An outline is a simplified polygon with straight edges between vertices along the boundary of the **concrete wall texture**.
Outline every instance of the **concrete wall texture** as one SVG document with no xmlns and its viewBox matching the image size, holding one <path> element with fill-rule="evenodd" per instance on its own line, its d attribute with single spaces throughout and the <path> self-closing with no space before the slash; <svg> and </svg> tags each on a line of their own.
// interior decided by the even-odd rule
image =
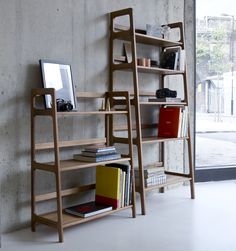
<svg viewBox="0 0 236 251">
<path fill-rule="evenodd" d="M 139 0 L 53 0 L 0 0 L 0 99 L 1 109 L 0 132 L 0 148 L 1 218 L 1 232 L 8 232 L 28 225 L 30 221 L 30 99 L 30 88 L 41 87 L 41 81 L 38 60 L 42 58 L 70 62 L 72 66 L 74 83 L 77 90 L 82 91 L 106 91 L 108 87 L 108 13 L 115 10 L 130 7 L 134 8 L 136 28 L 145 28 L 146 23 L 164 23 L 181 21 L 185 15 L 187 46 L 187 52 L 191 105 L 193 111 L 194 90 L 193 86 L 194 24 L 193 15 L 194 7 L 193 0 L 151 0 L 147 1 Z M 103 128 L 99 121 L 94 120 L 97 125 L 97 130 L 92 129 L 91 121 L 84 121 L 81 128 L 73 128 L 83 136 L 97 136 Z M 49 179 L 45 179 L 43 183 L 43 189 L 52 187 Z M 80 105 L 81 110 L 90 105 L 86 103 Z M 88 180 L 86 172 L 83 177 Z"/>
</svg>

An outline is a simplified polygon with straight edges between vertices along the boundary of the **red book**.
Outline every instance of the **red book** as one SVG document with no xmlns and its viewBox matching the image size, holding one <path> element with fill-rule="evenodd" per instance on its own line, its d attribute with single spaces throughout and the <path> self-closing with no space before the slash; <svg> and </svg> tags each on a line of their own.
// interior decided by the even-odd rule
<svg viewBox="0 0 236 251">
<path fill-rule="evenodd" d="M 107 206 L 96 202 L 94 201 L 90 201 L 92 202 L 89 202 L 82 204 L 70 207 L 65 209 L 65 212 L 71 214 L 81 217 L 85 218 L 91 216 L 113 210 L 111 206 Z"/>
<path fill-rule="evenodd" d="M 177 138 L 178 136 L 178 135 L 180 124 L 181 108 L 179 107 L 165 107 L 167 108 L 161 107 L 160 110 L 159 117 L 158 136 L 159 137 L 173 138 Z"/>
</svg>

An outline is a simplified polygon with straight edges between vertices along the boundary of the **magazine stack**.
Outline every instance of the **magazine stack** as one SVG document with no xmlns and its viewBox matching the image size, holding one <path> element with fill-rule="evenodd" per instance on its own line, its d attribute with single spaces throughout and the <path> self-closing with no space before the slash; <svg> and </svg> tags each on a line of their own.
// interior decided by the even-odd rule
<svg viewBox="0 0 236 251">
<path fill-rule="evenodd" d="M 113 146 L 102 146 L 98 145 L 100 146 L 91 146 L 84 149 L 81 153 L 82 154 L 74 154 L 74 157 L 73 155 L 74 160 L 89 162 L 99 162 L 113 160 L 121 158 L 121 155 L 118 153 L 117 152 L 115 147 Z"/>
<path fill-rule="evenodd" d="M 156 185 L 164 184 L 166 181 L 166 175 L 164 169 L 164 167 L 147 167 L 145 168 L 144 169 L 144 186 L 147 187 L 153 186 Z M 139 172 L 136 168 L 135 173 L 135 182 L 138 186 L 139 182 Z"/>
</svg>

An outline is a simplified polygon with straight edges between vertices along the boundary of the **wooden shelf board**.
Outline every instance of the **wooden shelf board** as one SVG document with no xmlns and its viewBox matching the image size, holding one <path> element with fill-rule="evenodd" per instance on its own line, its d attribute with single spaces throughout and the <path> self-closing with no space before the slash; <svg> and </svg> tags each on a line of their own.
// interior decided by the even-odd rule
<svg viewBox="0 0 236 251">
<path fill-rule="evenodd" d="M 187 104 L 186 102 L 155 102 L 147 101 L 145 102 L 140 102 L 140 105 L 171 105 L 176 106 L 174 105 L 179 106 L 183 106 Z"/>
<path fill-rule="evenodd" d="M 60 163 L 61 167 L 61 171 L 68 171 L 77 169 L 81 169 L 90 167 L 94 167 L 98 165 L 103 165 L 111 163 L 123 162 L 128 161 L 131 159 L 129 158 L 121 158 L 119 159 L 106 161 L 98 162 L 85 162 L 74 160 L 62 160 Z"/>
<path fill-rule="evenodd" d="M 78 187 L 71 188 L 63 190 L 61 190 L 61 196 L 63 197 L 72 195 L 77 194 L 81 192 L 87 191 L 90 190 L 95 189 L 95 184 L 88 184 L 90 185 L 86 185 Z M 57 197 L 57 193 L 55 192 L 50 192 L 52 193 L 48 193 L 37 195 L 35 197 L 35 201 L 38 202 L 50 200 L 58 198 Z"/>
<path fill-rule="evenodd" d="M 149 73 L 155 73 L 167 75 L 173 75 L 182 74 L 185 72 L 183 71 L 175 70 L 167 69 L 156 67 L 151 67 L 137 66 L 137 68 L 138 72 Z"/>
<path fill-rule="evenodd" d="M 181 46 L 182 44 L 181 42 L 173 41 L 168 40 L 156 37 L 143 34 L 139 33 L 135 33 L 136 38 L 136 42 L 141 43 L 152 45 L 167 47 L 174 46 Z"/>
<path fill-rule="evenodd" d="M 107 114 L 127 114 L 127 111 L 123 111 L 124 110 L 120 111 L 88 111 L 78 112 L 76 111 L 72 112 L 74 111 L 68 112 L 57 112 L 57 116 L 73 116 L 84 115 L 82 116 L 87 115 L 97 115 L 102 114 L 100 115 Z"/>
<path fill-rule="evenodd" d="M 167 174 L 167 180 L 164 184 L 154 185 L 149 187 L 145 187 L 145 191 L 149 191 L 165 187 L 170 185 L 177 184 L 182 182 L 191 180 L 191 178 L 187 177 L 182 177 L 178 175 L 179 176 L 175 175 L 171 175 Z M 136 190 L 139 191 L 140 191 L 139 187 L 137 186 Z"/>
<path fill-rule="evenodd" d="M 128 209 L 134 207 L 131 205 L 125 207 L 113 210 L 103 213 L 96 215 L 90 217 L 84 218 L 77 217 L 63 212 L 62 217 L 63 215 L 63 225 L 62 223 L 63 228 L 67 228 L 68 227 L 86 222 L 100 218 L 120 211 Z M 48 221 L 46 222 L 50 224 L 46 224 L 55 227 L 57 224 L 57 214 L 56 212 L 52 212 L 47 214 L 41 215 L 38 218 L 36 215 L 36 220 L 37 220 L 42 223 L 44 223 L 42 219 L 42 221 L 40 221 L 40 218 L 45 219 L 45 222 Z"/>
<path fill-rule="evenodd" d="M 135 33 L 136 41 L 137 43 L 141 43 L 153 45 L 168 47 L 171 46 L 180 46 L 183 44 L 182 42 L 174 41 L 169 40 L 148 35 L 136 32 Z M 130 27 L 122 25 L 116 24 L 114 24 L 114 28 L 116 31 L 123 32 L 124 32 L 125 35 L 130 29 Z M 119 38 L 125 40 L 127 39 L 127 35 L 125 36 L 122 34 L 120 34 Z"/>
<path fill-rule="evenodd" d="M 62 148 L 78 146 L 83 145 L 98 144 L 102 144 L 106 143 L 106 138 L 97 138 L 93 139 L 83 139 L 79 140 L 65 141 L 60 141 L 59 143 L 59 147 Z M 35 150 L 42 150 L 53 149 L 54 147 L 54 143 L 52 142 L 48 142 L 46 143 L 39 143 L 35 144 Z"/>
<path fill-rule="evenodd" d="M 165 138 L 154 136 L 150 137 L 144 137 L 142 140 L 142 142 L 143 144 L 148 143 L 162 142 L 173 141 L 187 139 L 188 137 L 171 138 Z"/>
<path fill-rule="evenodd" d="M 61 160 L 60 163 L 60 171 L 62 172 L 81 169 L 92 167 L 96 167 L 98 165 L 103 165 L 111 163 L 116 163 L 130 161 L 130 158 L 120 158 L 118 159 L 106 161 L 96 162 L 84 162 L 71 159 L 72 160 Z M 42 170 L 46 170 L 47 169 L 46 166 L 48 166 L 48 172 L 49 171 L 51 171 L 51 167 L 56 164 L 53 162 L 47 162 L 49 163 L 44 163 L 44 169 Z M 37 168 L 37 162 L 35 165 L 35 168 Z M 38 168 L 39 170 L 40 168 L 40 164 Z"/>
<path fill-rule="evenodd" d="M 137 71 L 139 72 L 146 73 L 150 73 L 166 75 L 173 75 L 184 74 L 184 71 L 176 70 L 166 69 L 157 67 L 153 67 L 137 66 Z M 113 70 L 119 70 L 128 71 L 132 71 L 132 63 L 122 63 L 118 64 L 113 64 L 112 66 Z"/>
</svg>

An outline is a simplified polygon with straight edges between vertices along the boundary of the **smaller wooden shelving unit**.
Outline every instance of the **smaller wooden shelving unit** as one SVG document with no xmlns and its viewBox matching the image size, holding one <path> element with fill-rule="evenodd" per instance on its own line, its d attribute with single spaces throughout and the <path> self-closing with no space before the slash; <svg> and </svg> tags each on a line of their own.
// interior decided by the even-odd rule
<svg viewBox="0 0 236 251">
<path fill-rule="evenodd" d="M 105 98 L 105 101 L 109 100 L 112 109 L 108 111 L 95 111 L 79 112 L 75 111 L 69 112 L 56 112 L 56 101 L 55 90 L 51 88 L 38 88 L 32 90 L 31 95 L 31 180 L 31 206 L 32 210 L 31 217 L 31 225 L 32 231 L 36 231 L 36 224 L 39 223 L 47 225 L 57 229 L 59 237 L 59 241 L 63 243 L 63 230 L 68 227 L 72 226 L 103 217 L 104 216 L 127 209 L 131 209 L 133 217 L 136 217 L 135 202 L 135 189 L 133 163 L 133 156 L 132 135 L 130 109 L 130 98 L 128 92 L 107 92 L 102 94 L 91 92 L 84 92 L 76 94 L 81 98 Z M 129 206 L 127 206 L 86 218 L 80 218 L 64 213 L 64 209 L 66 205 L 63 205 L 62 200 L 63 197 L 77 194 L 88 190 L 95 189 L 96 184 L 88 184 L 83 186 L 64 189 L 61 188 L 61 174 L 64 172 L 96 167 L 98 165 L 103 165 L 111 163 L 120 163 L 122 162 L 129 162 L 131 167 L 132 193 L 132 201 Z M 60 152 L 65 148 L 78 147 L 86 145 L 101 144 L 111 145 L 111 142 L 114 142 L 112 128 L 109 123 L 112 122 L 115 115 L 124 115 L 126 119 L 128 131 L 128 154 L 122 155 L 121 159 L 100 162 L 96 163 L 77 161 L 72 159 L 64 160 L 60 160 Z M 60 117 L 79 116 L 103 115 L 105 119 L 105 138 L 97 138 L 65 141 L 59 141 L 59 132 L 58 125 Z M 35 190 L 36 170 L 41 170 L 54 173 L 55 174 L 56 184 L 55 191 L 53 192 L 36 195 Z M 52 118 L 53 136 L 53 142 L 36 143 L 36 122 L 35 118 L 38 116 L 47 116 Z M 36 206 L 38 202 L 44 202 L 55 199 L 56 201 L 56 210 L 53 212 L 47 212 L 43 214 L 36 213 Z M 46 95 L 50 95 L 52 99 L 52 108 L 46 109 L 40 109 L 36 107 L 36 99 Z M 41 152 L 51 150 L 53 151 L 55 161 L 42 163 L 36 160 L 36 156 Z M 117 98 L 122 98 L 124 100 L 124 104 L 123 108 L 117 109 L 114 101 Z"/>
</svg>

